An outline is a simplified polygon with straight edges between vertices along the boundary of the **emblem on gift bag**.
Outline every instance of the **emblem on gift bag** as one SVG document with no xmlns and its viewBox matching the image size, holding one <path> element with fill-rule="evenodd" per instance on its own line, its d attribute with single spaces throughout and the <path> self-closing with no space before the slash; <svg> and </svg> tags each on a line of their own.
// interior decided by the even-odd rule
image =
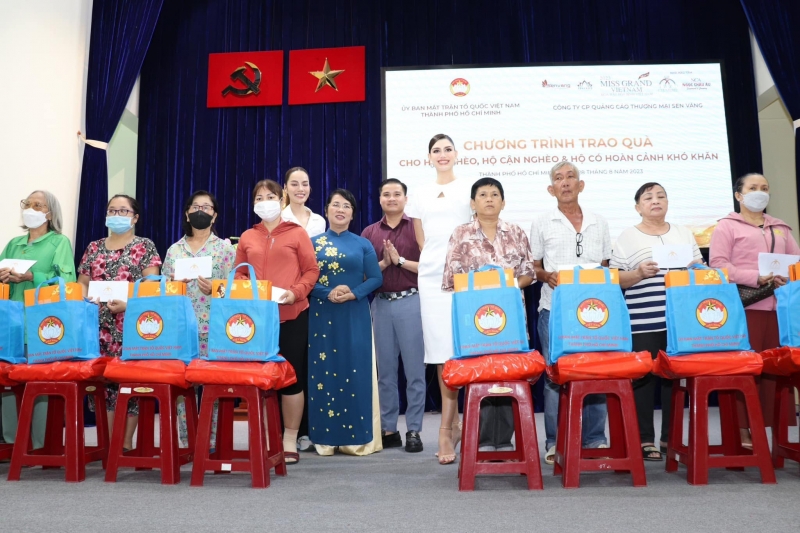
<svg viewBox="0 0 800 533">
<path fill-rule="evenodd" d="M 604 326 L 607 322 L 609 318 L 609 311 L 607 306 L 602 300 L 591 298 L 580 303 L 577 309 L 577 317 L 580 324 L 588 329 L 598 329 Z"/>
<path fill-rule="evenodd" d="M 699 304 L 696 310 L 696 316 L 699 323 L 704 327 L 711 330 L 715 330 L 720 328 L 727 322 L 728 312 L 724 304 L 720 301 L 716 299 L 706 299 Z"/>
<path fill-rule="evenodd" d="M 241 313 L 237 313 L 230 318 L 226 323 L 226 334 L 231 341 L 237 344 L 244 344 L 250 341 L 255 334 L 256 330 L 255 324 L 252 318 L 246 314 Z"/>
<path fill-rule="evenodd" d="M 138 317 L 136 328 L 138 334 L 145 340 L 152 340 L 158 337 L 163 332 L 163 319 L 159 314 L 153 311 L 146 311 Z"/>
<path fill-rule="evenodd" d="M 38 329 L 38 334 L 41 341 L 47 345 L 53 345 L 58 343 L 64 336 L 64 326 L 62 322 L 59 318 L 53 316 L 49 316 L 42 320 Z"/>
<path fill-rule="evenodd" d="M 506 322 L 506 315 L 502 308 L 493 304 L 488 304 L 479 308 L 475 315 L 475 325 L 479 332 L 484 335 L 491 336 L 497 335 L 505 328 Z"/>
</svg>

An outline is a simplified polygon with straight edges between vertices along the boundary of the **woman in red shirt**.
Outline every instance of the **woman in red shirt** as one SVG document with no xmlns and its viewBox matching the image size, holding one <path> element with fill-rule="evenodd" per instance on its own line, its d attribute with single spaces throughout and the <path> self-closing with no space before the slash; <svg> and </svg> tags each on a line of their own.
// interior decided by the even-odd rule
<svg viewBox="0 0 800 533">
<path fill-rule="evenodd" d="M 257 183 L 253 191 L 254 212 L 263 220 L 242 234 L 236 251 L 236 264 L 247 262 L 254 266 L 257 279 L 272 281 L 273 291 L 285 290 L 278 300 L 281 321 L 279 341 L 280 353 L 294 368 L 297 376 L 305 375 L 308 346 L 308 295 L 314 287 L 319 275 L 315 251 L 305 230 L 298 224 L 282 220 L 280 200 L 283 193 L 281 186 L 273 180 L 262 180 Z M 284 428 L 283 443 L 287 465 L 299 462 L 296 444 L 304 406 L 304 382 L 299 380 L 295 384 L 281 390 Z M 248 275 L 246 267 L 236 272 L 236 279 L 247 279 Z"/>
</svg>

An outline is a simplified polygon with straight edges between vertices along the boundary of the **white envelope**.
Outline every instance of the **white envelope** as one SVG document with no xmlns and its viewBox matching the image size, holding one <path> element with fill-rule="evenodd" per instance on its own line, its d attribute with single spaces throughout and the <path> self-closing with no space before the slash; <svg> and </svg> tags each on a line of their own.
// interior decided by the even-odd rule
<svg viewBox="0 0 800 533">
<path fill-rule="evenodd" d="M 286 289 L 281 288 L 273 285 L 271 295 L 271 300 L 277 303 L 282 295 L 286 292 Z"/>
<path fill-rule="evenodd" d="M 763 276 L 771 274 L 789 278 L 789 266 L 800 261 L 800 255 L 781 254 L 771 253 L 758 253 L 758 260 L 759 275 Z"/>
<path fill-rule="evenodd" d="M 27 272 L 36 262 L 35 260 L 13 259 L 2 259 L 0 262 L 0 269 L 10 268 L 15 272 L 19 274 L 23 274 Z"/>
<path fill-rule="evenodd" d="M 99 298 L 99 302 L 109 302 L 110 300 L 127 301 L 128 299 L 129 283 L 125 281 L 89 281 L 88 298 Z"/>
<path fill-rule="evenodd" d="M 688 244 L 665 244 L 652 246 L 652 260 L 657 263 L 660 269 L 681 268 L 686 268 L 694 259 L 692 246 Z"/>
<path fill-rule="evenodd" d="M 177 259 L 175 262 L 175 270 L 173 276 L 174 281 L 181 281 L 187 279 L 196 279 L 201 276 L 207 279 L 212 279 L 212 256 L 205 256 L 203 257 Z"/>
</svg>

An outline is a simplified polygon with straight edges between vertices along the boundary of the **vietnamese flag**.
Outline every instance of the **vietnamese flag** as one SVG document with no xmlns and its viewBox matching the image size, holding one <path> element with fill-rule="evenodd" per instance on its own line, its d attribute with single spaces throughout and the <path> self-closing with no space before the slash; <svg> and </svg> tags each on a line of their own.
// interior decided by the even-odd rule
<svg viewBox="0 0 800 533">
<path fill-rule="evenodd" d="M 289 55 L 289 105 L 341 102 L 365 101 L 365 46 L 350 47 L 292 50 Z"/>
</svg>

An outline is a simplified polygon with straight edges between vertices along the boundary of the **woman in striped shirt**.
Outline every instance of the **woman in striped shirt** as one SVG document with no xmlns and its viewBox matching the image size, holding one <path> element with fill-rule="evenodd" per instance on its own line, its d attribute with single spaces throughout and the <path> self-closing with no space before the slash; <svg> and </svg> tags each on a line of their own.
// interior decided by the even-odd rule
<svg viewBox="0 0 800 533">
<path fill-rule="evenodd" d="M 623 231 L 619 236 L 614 247 L 610 267 L 619 269 L 619 279 L 631 317 L 633 351 L 648 350 L 654 360 L 660 350 L 666 350 L 667 342 L 665 311 L 666 298 L 664 276 L 668 269 L 661 269 L 652 259 L 652 247 L 664 244 L 687 244 L 692 246 L 694 263 L 702 263 L 702 256 L 693 235 L 687 228 L 668 223 L 665 219 L 668 208 L 667 193 L 659 183 L 650 182 L 640 186 L 635 195 L 635 208 L 642 218 L 640 223 Z M 661 461 L 667 445 L 669 425 L 671 381 L 662 380 L 661 394 L 662 402 L 662 420 L 660 449 L 655 447 L 654 412 L 654 399 L 656 376 L 649 374 L 633 383 L 644 460 Z"/>
</svg>

